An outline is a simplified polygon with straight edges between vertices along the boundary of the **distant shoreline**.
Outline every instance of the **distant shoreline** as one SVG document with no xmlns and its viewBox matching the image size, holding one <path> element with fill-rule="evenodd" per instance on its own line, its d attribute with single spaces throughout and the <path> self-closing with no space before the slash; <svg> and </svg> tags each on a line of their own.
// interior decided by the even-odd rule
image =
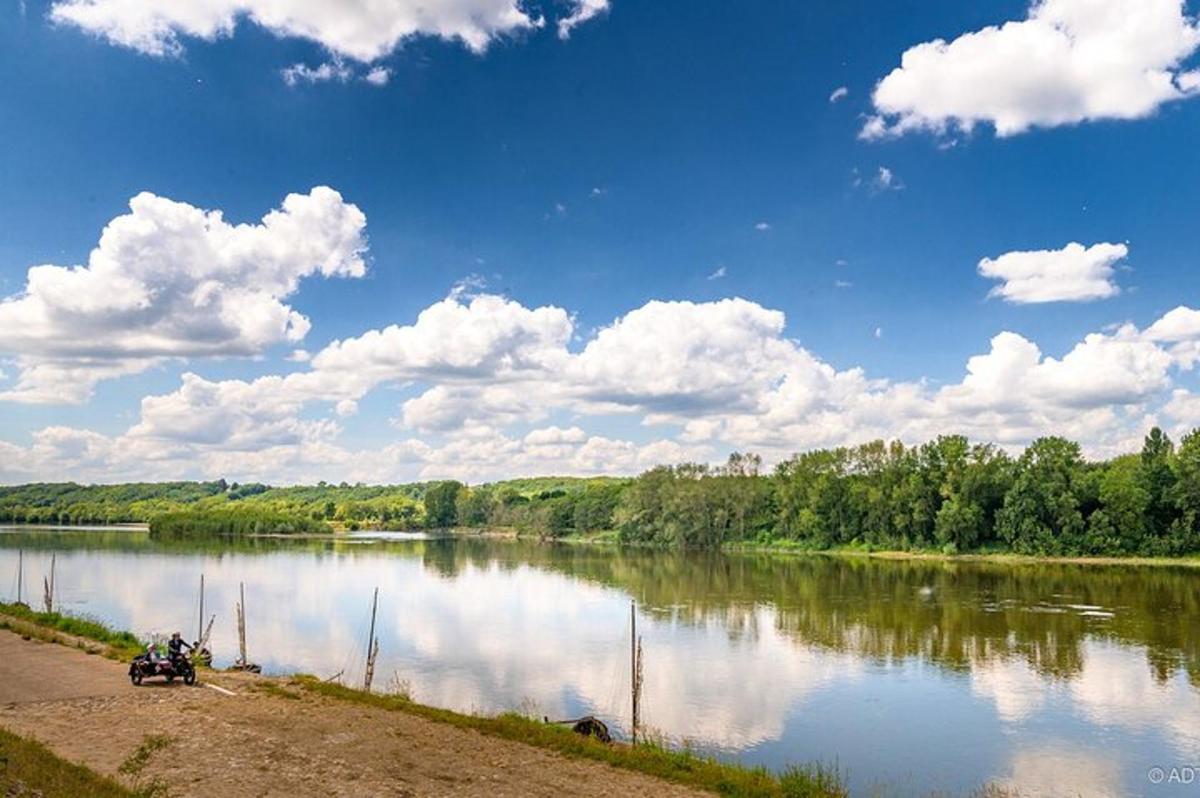
<svg viewBox="0 0 1200 798">
<path fill-rule="evenodd" d="M 456 539 L 517 540 L 537 543 L 636 549 L 669 552 L 692 552 L 719 551 L 725 553 L 765 554 L 789 556 L 817 556 L 905 561 L 930 561 L 950 563 L 975 562 L 1014 565 L 1058 564 L 1105 566 L 1143 566 L 1200 568 L 1200 555 L 1177 557 L 1038 555 L 1001 552 L 971 552 L 951 554 L 935 551 L 875 550 L 850 547 L 838 547 L 823 549 L 800 546 L 785 542 L 765 544 L 727 543 L 714 549 L 669 547 L 644 543 L 619 541 L 613 530 L 584 536 L 577 535 L 549 538 L 523 533 L 513 528 L 493 527 L 483 528 L 455 527 L 447 529 L 413 529 L 409 530 L 361 529 L 352 531 L 339 527 L 328 533 L 266 533 L 247 535 L 242 537 L 264 539 L 326 540 L 370 539 L 372 533 L 425 535 L 427 539 Z M 115 531 L 146 532 L 150 525 L 141 523 L 64 525 L 5 523 L 0 528 L 39 530 L 50 532 L 79 531 Z"/>
<path fill-rule="evenodd" d="M 715 549 L 666 547 L 649 544 L 617 541 L 612 531 L 589 536 L 568 536 L 561 538 L 542 538 L 531 535 L 521 535 L 515 530 L 488 530 L 477 532 L 471 529 L 455 529 L 448 532 L 450 536 L 501 539 L 517 539 L 571 545 L 632 548 L 672 552 L 677 551 L 720 551 L 724 553 L 750 553 L 795 556 L 819 556 L 853 558 L 869 558 L 900 561 L 985 562 L 1016 565 L 1047 564 L 1170 566 L 1200 567 L 1200 555 L 1170 557 L 1038 555 L 998 552 L 971 552 L 952 554 L 930 551 L 879 550 L 869 551 L 860 548 L 844 547 L 821 549 L 793 545 L 788 543 L 762 544 L 727 543 Z"/>
</svg>

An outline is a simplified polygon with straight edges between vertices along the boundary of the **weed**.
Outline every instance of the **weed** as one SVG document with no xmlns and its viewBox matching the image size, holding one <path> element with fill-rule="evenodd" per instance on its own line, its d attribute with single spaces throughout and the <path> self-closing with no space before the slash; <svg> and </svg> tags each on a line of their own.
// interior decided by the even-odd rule
<svg viewBox="0 0 1200 798">
<path fill-rule="evenodd" d="M 167 798 L 169 794 L 166 782 L 158 778 L 144 779 L 143 772 L 154 753 L 167 747 L 173 743 L 174 739 L 165 735 L 146 735 L 141 743 L 118 768 L 118 772 L 130 778 L 134 785 L 134 794 L 145 798 Z"/>
</svg>

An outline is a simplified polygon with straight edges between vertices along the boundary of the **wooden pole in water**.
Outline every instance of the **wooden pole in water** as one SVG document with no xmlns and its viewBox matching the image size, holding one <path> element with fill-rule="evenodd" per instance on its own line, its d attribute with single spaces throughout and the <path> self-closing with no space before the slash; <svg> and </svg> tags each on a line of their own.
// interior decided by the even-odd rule
<svg viewBox="0 0 1200 798">
<path fill-rule="evenodd" d="M 18 576 L 17 589 L 17 604 L 22 604 L 23 574 L 23 548 L 19 552 Z"/>
<path fill-rule="evenodd" d="M 637 635 L 636 628 L 636 602 L 631 601 L 631 708 L 632 712 L 631 733 L 632 741 L 636 746 L 639 720 L 638 669 Z"/>
<path fill-rule="evenodd" d="M 370 692 L 374 669 L 376 656 L 378 652 L 378 643 L 375 637 L 375 631 L 378 596 L 378 587 L 376 587 L 374 593 L 367 651 L 367 656 L 364 681 L 364 689 L 368 692 Z"/>
<path fill-rule="evenodd" d="M 239 583 L 240 599 L 237 609 L 240 658 L 241 665 L 245 667 L 248 663 L 246 650 L 245 619 L 244 583 Z"/>
<path fill-rule="evenodd" d="M 204 574 L 201 572 L 200 579 L 199 610 L 198 615 L 198 632 L 196 640 L 199 641 L 203 639 L 204 626 Z"/>
</svg>

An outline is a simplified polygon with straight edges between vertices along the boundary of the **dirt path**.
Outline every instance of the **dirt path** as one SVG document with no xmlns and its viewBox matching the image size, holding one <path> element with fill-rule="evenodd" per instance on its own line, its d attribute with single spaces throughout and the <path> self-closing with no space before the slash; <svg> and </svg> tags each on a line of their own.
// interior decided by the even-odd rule
<svg viewBox="0 0 1200 798">
<path fill-rule="evenodd" d="M 181 685 L 131 687 L 122 664 L 59 645 L 25 640 L 10 631 L 0 630 L 0 725 L 42 741 L 58 754 L 112 776 L 148 734 L 165 734 L 175 739 L 167 748 L 152 755 L 142 778 L 161 778 L 171 786 L 171 796 L 473 796 L 586 795 L 667 796 L 697 795 L 685 788 L 595 762 L 570 759 L 548 751 L 413 716 L 306 694 L 296 699 L 269 695 L 253 689 L 253 678 L 227 673 L 204 678 L 237 694 L 232 697 L 205 687 L 188 688 Z"/>
</svg>

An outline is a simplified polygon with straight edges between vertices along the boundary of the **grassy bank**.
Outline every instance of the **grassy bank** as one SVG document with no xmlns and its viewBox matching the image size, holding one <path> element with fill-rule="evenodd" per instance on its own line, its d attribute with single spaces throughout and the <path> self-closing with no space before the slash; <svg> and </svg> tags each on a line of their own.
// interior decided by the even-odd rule
<svg viewBox="0 0 1200 798">
<path fill-rule="evenodd" d="M 893 550 L 862 546 L 846 546 L 823 548 L 794 544 L 790 540 L 760 544 L 728 544 L 722 547 L 723 551 L 850 557 L 867 557 L 898 560 L 924 560 L 954 562 L 988 562 L 1014 564 L 1043 564 L 1139 565 L 1200 567 L 1200 554 L 1175 557 L 1107 556 L 1032 555 L 998 551 L 971 551 L 960 553 L 948 553 L 937 549 Z"/>
<path fill-rule="evenodd" d="M 0 602 L 0 629 L 9 629 L 22 635 L 96 651 L 114 659 L 129 659 L 143 652 L 146 646 L 130 632 L 114 630 L 95 620 L 56 613 L 39 612 L 23 605 Z M 82 645 L 82 641 L 90 641 L 98 645 L 94 648 Z"/>
<path fill-rule="evenodd" d="M 865 545 L 852 545 L 821 547 L 807 543 L 781 539 L 758 542 L 725 543 L 718 549 L 725 552 L 735 552 L 811 556 L 860 557 L 900 560 L 923 560 L 953 562 L 988 562 L 1014 564 L 1065 564 L 1183 566 L 1200 568 L 1200 554 L 1171 557 L 1036 555 L 984 550 L 950 553 L 937 549 L 889 549 Z M 456 528 L 448 531 L 452 536 L 520 539 L 572 545 L 587 545 L 605 547 L 623 547 L 667 551 L 711 551 L 703 547 L 686 548 L 647 542 L 623 541 L 616 530 L 611 530 L 549 538 L 512 529 L 494 528 L 483 530 Z"/>
<path fill-rule="evenodd" d="M 128 790 L 115 781 L 100 775 L 82 766 L 61 759 L 35 740 L 23 738 L 0 727 L 0 796 L 39 796 L 43 798 L 76 798 L 83 795 L 92 798 L 137 798 L 140 794 Z"/>
<path fill-rule="evenodd" d="M 750 768 L 722 762 L 684 750 L 673 750 L 653 743 L 634 746 L 621 743 L 604 744 L 592 738 L 579 735 L 562 726 L 544 723 L 513 713 L 490 716 L 468 715 L 416 703 L 402 696 L 373 694 L 318 680 L 314 677 L 300 676 L 289 680 L 288 684 L 319 695 L 417 715 L 427 719 L 550 750 L 569 756 L 589 759 L 726 796 L 812 798 L 843 796 L 847 794 L 835 770 L 818 765 L 790 768 L 778 775 L 761 768 Z M 272 692 L 282 692 L 277 686 Z"/>
</svg>

